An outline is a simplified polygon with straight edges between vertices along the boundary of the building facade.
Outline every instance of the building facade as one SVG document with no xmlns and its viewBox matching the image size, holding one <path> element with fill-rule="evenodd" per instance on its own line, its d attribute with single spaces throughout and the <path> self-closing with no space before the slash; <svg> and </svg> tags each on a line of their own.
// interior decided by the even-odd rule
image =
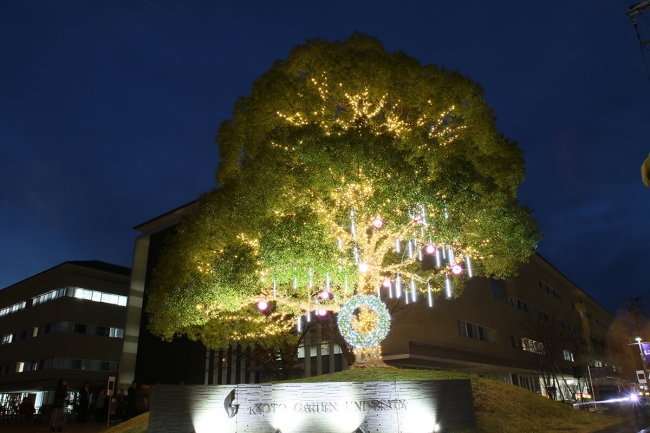
<svg viewBox="0 0 650 433">
<path fill-rule="evenodd" d="M 55 387 L 59 379 L 67 377 L 70 388 L 79 389 L 86 381 L 96 386 L 106 385 L 108 377 L 117 375 L 122 351 L 129 290 L 130 269 L 98 261 L 69 261 L 12 285 L 0 291 L 0 395 L 3 409 L 7 411 L 26 395 L 31 395 L 37 408 L 44 404 L 49 404 Z"/>
<path fill-rule="evenodd" d="M 437 298 L 432 308 L 424 297 L 407 305 L 382 293 L 382 299 L 393 313 L 390 333 L 382 343 L 383 358 L 389 364 L 404 368 L 456 370 L 501 380 L 541 393 L 563 398 L 590 391 L 585 379 L 589 373 L 607 380 L 607 387 L 634 379 L 635 365 L 634 351 L 628 345 L 632 339 L 624 325 L 538 254 L 533 254 L 516 276 L 499 281 L 486 278 L 471 278 L 461 296 L 454 299 Z M 221 384 L 250 383 L 277 379 L 250 360 L 244 351 L 235 344 L 228 349 L 216 351 L 206 350 L 201 343 L 183 339 L 164 343 L 147 331 L 147 314 L 142 312 L 152 271 L 166 240 L 182 217 L 194 211 L 196 201 L 135 227 L 142 233 L 136 240 L 127 329 L 122 366 L 121 387 L 135 380 L 155 383 Z M 332 319 L 321 324 L 311 323 L 298 350 L 298 376 L 308 377 L 343 370 L 348 366 L 343 349 L 322 330 Z"/>
</svg>

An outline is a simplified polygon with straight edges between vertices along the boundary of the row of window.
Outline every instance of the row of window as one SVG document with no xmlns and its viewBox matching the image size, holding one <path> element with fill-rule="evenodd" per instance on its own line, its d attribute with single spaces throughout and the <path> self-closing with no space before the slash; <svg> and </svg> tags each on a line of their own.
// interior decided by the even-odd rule
<svg viewBox="0 0 650 433">
<path fill-rule="evenodd" d="M 26 303 L 25 301 L 0 309 L 0 317 L 5 316 L 5 315 L 19 311 L 25 308 L 26 307 Z"/>
<path fill-rule="evenodd" d="M 496 300 L 507 303 L 520 310 L 526 312 L 530 312 L 530 305 L 523 301 L 517 298 L 506 296 L 505 281 L 491 280 L 493 296 Z M 556 298 L 561 300 L 559 293 L 540 281 L 539 283 L 541 288 Z M 581 335 L 580 331 L 574 327 L 563 322 L 558 322 L 563 329 L 570 331 L 576 335 Z M 572 308 L 578 311 L 581 317 L 591 319 L 591 314 L 584 310 L 578 310 L 577 305 L 578 304 L 572 303 Z M 540 310 L 539 311 L 539 318 L 544 321 L 551 323 L 551 318 L 549 314 Z M 597 319 L 595 319 L 596 323 L 603 328 L 609 331 L 611 330 L 609 326 Z"/>
<path fill-rule="evenodd" d="M 575 335 L 580 336 L 582 335 L 579 329 L 578 329 L 573 326 L 568 324 L 563 321 L 559 321 L 559 326 L 563 329 L 568 331 Z"/>
<path fill-rule="evenodd" d="M 525 302 L 517 298 L 511 297 L 510 300 L 510 305 L 518 309 L 527 313 L 528 313 L 530 309 L 528 304 Z"/>
<path fill-rule="evenodd" d="M 597 319 L 595 319 L 596 323 L 603 328 L 609 331 L 610 329 L 610 327 L 604 323 Z"/>
<path fill-rule="evenodd" d="M 44 303 L 56 299 L 60 297 L 66 296 L 67 288 L 61 288 L 56 290 L 45 293 L 33 298 L 32 299 L 32 306 Z"/>
<path fill-rule="evenodd" d="M 514 307 L 519 309 L 525 312 L 529 312 L 530 308 L 527 303 L 517 298 L 512 297 L 508 297 L 506 294 L 505 285 L 503 281 L 498 281 L 493 279 L 491 280 L 492 286 L 493 297 L 498 300 L 509 304 Z"/>
<path fill-rule="evenodd" d="M 544 283 L 540 281 L 539 280 L 539 284 L 542 290 L 546 291 L 546 292 L 559 300 L 561 299 L 560 294 L 550 287 Z"/>
<path fill-rule="evenodd" d="M 120 338 L 124 338 L 124 329 L 120 328 L 91 325 L 69 322 L 57 322 L 59 323 L 49 324 L 23 331 L 11 334 L 7 334 L 2 337 L 1 344 L 6 344 L 39 336 L 55 332 L 73 332 L 83 334 Z"/>
<path fill-rule="evenodd" d="M 464 321 L 459 321 L 459 334 L 462 336 L 488 342 L 495 342 L 496 331 L 492 329 Z M 542 343 L 528 338 L 522 338 L 511 336 L 511 341 L 512 347 L 518 348 L 531 353 L 540 354 L 544 354 L 544 347 Z M 563 350 L 563 357 L 565 361 L 575 362 L 574 355 L 571 351 Z M 604 342 L 592 336 L 588 336 L 589 340 L 594 343 L 599 345 L 604 346 Z M 600 361 L 594 361 L 594 367 L 602 367 L 604 364 Z M 577 332 L 577 329 L 573 328 L 572 329 Z M 564 322 L 559 323 L 564 324 Z"/>
<path fill-rule="evenodd" d="M 0 317 L 19 311 L 23 309 L 45 303 L 64 296 L 73 297 L 78 299 L 89 300 L 96 302 L 107 303 L 122 306 L 127 306 L 128 297 L 124 296 L 92 290 L 76 287 L 65 287 L 44 293 L 33 298 L 28 302 L 25 301 L 0 309 Z"/>
<path fill-rule="evenodd" d="M 588 336 L 588 340 L 592 343 L 597 345 L 601 347 L 604 347 L 605 345 L 604 341 L 597 338 L 593 336 Z"/>
<path fill-rule="evenodd" d="M 488 342 L 495 342 L 495 331 L 491 329 L 487 328 L 474 324 L 462 321 L 459 321 L 459 329 L 460 335 L 466 337 L 480 340 Z"/>
<path fill-rule="evenodd" d="M 0 371 L 1 375 L 20 373 L 54 368 L 80 370 L 111 372 L 117 372 L 119 363 L 114 361 L 93 360 L 85 359 L 63 358 L 58 357 L 56 358 L 49 358 L 35 361 L 19 362 L 1 366 Z"/>
</svg>

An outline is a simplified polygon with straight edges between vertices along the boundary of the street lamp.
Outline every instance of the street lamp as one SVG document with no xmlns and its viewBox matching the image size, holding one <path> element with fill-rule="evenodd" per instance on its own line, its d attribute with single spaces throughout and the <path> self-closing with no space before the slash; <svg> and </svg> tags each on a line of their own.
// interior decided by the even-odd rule
<svg viewBox="0 0 650 433">
<path fill-rule="evenodd" d="M 642 365 L 642 366 L 646 380 L 645 388 L 643 393 L 645 397 L 646 403 L 647 401 L 647 396 L 646 391 L 648 388 L 647 379 L 648 381 L 648 374 L 646 368 L 645 356 L 644 355 L 641 340 L 642 340 L 639 336 L 634 339 L 637 341 L 639 348 Z"/>
</svg>

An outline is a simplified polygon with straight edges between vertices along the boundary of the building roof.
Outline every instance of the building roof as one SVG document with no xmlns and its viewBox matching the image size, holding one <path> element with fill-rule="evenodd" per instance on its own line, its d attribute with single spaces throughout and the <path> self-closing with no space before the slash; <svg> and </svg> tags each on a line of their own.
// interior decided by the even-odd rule
<svg viewBox="0 0 650 433">
<path fill-rule="evenodd" d="M 62 264 L 71 264 L 84 267 L 93 269 L 112 273 L 129 277 L 131 273 L 131 269 L 126 267 L 105 262 L 96 260 L 92 260 L 88 261 L 67 261 Z"/>
<path fill-rule="evenodd" d="M 195 211 L 198 209 L 198 199 L 192 201 L 142 223 L 137 225 L 133 228 L 143 233 L 146 233 L 159 230 L 170 225 L 173 225 L 178 223 L 182 217 Z"/>
<path fill-rule="evenodd" d="M 1 290 L 5 290 L 23 283 L 29 280 L 64 266 L 69 265 L 77 266 L 122 276 L 126 277 L 130 277 L 131 273 L 131 269 L 126 267 L 96 260 L 91 260 L 87 261 L 67 261 L 22 280 L 4 288 Z"/>
</svg>

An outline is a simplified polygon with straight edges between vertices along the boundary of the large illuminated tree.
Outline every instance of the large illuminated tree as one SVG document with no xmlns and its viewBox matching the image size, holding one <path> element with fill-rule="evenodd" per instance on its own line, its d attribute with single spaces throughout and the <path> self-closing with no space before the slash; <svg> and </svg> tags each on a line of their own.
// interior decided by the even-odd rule
<svg viewBox="0 0 650 433">
<path fill-rule="evenodd" d="M 217 139 L 222 159 L 216 176 L 220 187 L 201 197 L 198 211 L 183 222 L 161 260 L 150 294 L 149 310 L 152 331 L 166 339 L 182 333 L 203 340 L 209 347 L 222 347 L 234 340 L 247 344 L 281 344 L 293 338 L 291 332 L 322 310 L 337 313 L 348 300 L 347 323 L 338 323 L 356 348 L 357 359 L 371 365 L 380 363 L 379 336 L 374 340 L 372 331 L 387 326 L 370 298 L 352 298 L 359 294 L 406 302 L 429 301 L 441 293 L 449 297 L 459 295 L 469 274 L 502 277 L 513 274 L 534 250 L 539 234 L 529 209 L 517 203 L 517 188 L 524 179 L 524 161 L 516 144 L 498 133 L 491 108 L 483 99 L 481 87 L 459 73 L 423 64 L 401 52 L 388 53 L 378 40 L 357 33 L 344 42 L 310 41 L 293 49 L 286 61 L 278 61 L 254 83 L 251 94 L 236 101 L 232 120 L 222 122 Z M 259 302 L 269 303 L 263 314 L 255 308 Z"/>
</svg>

